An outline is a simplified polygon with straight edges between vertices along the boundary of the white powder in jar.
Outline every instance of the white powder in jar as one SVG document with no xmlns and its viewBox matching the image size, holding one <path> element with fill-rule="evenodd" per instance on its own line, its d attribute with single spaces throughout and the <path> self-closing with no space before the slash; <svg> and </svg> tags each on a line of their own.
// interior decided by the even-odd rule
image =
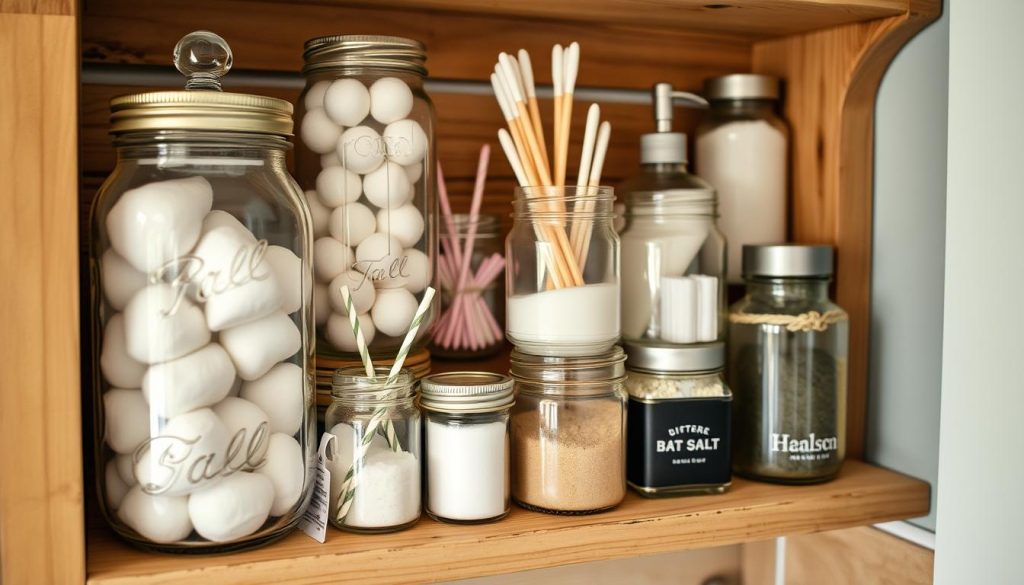
<svg viewBox="0 0 1024 585">
<path fill-rule="evenodd" d="M 615 344 L 619 337 L 620 328 L 619 309 L 619 286 L 615 283 L 602 283 L 550 290 L 530 294 L 509 296 L 507 307 L 507 334 L 514 344 L 531 353 L 542 355 L 554 354 L 564 356 L 598 354 Z"/>
<path fill-rule="evenodd" d="M 469 521 L 492 519 L 503 515 L 507 509 L 509 494 L 509 448 L 506 423 L 501 421 L 476 424 L 437 422 L 428 418 L 426 426 L 427 474 L 427 509 L 435 516 L 450 520 Z"/>
<path fill-rule="evenodd" d="M 353 500 L 344 524 L 356 528 L 385 528 L 399 526 L 415 521 L 420 515 L 420 463 L 412 453 L 402 451 L 394 452 L 387 450 L 371 450 L 365 458 Z M 347 469 L 332 469 L 330 508 L 332 515 L 336 509 L 341 487 Z M 339 479 L 334 477 L 340 472 Z"/>
</svg>

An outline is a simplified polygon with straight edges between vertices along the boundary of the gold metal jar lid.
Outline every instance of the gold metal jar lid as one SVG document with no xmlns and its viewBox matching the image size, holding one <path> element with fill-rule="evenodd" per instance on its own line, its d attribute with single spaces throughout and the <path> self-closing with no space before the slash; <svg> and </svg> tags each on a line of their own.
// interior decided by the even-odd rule
<svg viewBox="0 0 1024 585">
<path fill-rule="evenodd" d="M 174 63 L 178 70 L 187 77 L 185 91 L 160 91 L 114 97 L 111 101 L 110 133 L 116 135 L 140 131 L 173 130 L 204 130 L 269 134 L 287 137 L 293 135 L 292 105 L 284 100 L 256 95 L 222 92 L 220 80 L 231 68 L 233 61 L 231 50 L 224 38 L 207 31 L 196 31 L 182 38 L 174 49 Z"/>
<path fill-rule="evenodd" d="M 331 35 L 311 39 L 305 42 L 303 75 L 308 75 L 320 71 L 341 68 L 376 68 L 407 72 L 427 76 L 425 44 L 415 40 L 401 37 L 377 35 Z"/>
</svg>

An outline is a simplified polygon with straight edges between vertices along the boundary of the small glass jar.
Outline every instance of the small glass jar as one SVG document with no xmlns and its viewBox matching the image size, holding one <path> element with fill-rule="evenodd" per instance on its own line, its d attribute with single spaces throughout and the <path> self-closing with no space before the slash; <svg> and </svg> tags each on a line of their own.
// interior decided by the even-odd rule
<svg viewBox="0 0 1024 585">
<path fill-rule="evenodd" d="M 222 552 L 251 548 L 283 536 L 297 524 L 311 493 L 315 447 L 309 217 L 300 192 L 284 166 L 292 125 L 290 104 L 274 98 L 220 92 L 219 78 L 231 68 L 231 51 L 223 39 L 207 31 L 184 36 L 175 49 L 176 67 L 189 77 L 185 91 L 164 91 L 123 96 L 112 99 L 111 131 L 118 154 L 117 167 L 101 188 L 91 210 L 90 264 L 92 302 L 93 392 L 95 400 L 95 466 L 102 512 L 117 534 L 140 547 L 167 552 Z"/>
<path fill-rule="evenodd" d="M 848 315 L 828 298 L 828 288 L 832 272 L 833 250 L 831 246 L 772 245 L 743 247 L 744 275 L 747 282 L 747 294 L 731 307 L 728 378 L 735 395 L 734 428 L 734 470 L 739 474 L 759 479 L 791 483 L 810 483 L 829 480 L 837 475 L 845 455 L 848 337 Z"/>
<path fill-rule="evenodd" d="M 562 356 L 591 356 L 609 351 L 619 340 L 619 239 L 612 226 L 614 193 L 610 187 L 522 187 L 516 189 L 512 230 L 506 240 L 507 337 L 520 351 L 537 355 Z"/>
<path fill-rule="evenodd" d="M 731 483 L 731 393 L 724 380 L 725 344 L 720 342 L 683 346 L 664 344 L 626 344 L 628 376 L 626 386 L 629 396 L 628 423 L 627 478 L 630 486 L 645 496 L 675 495 L 724 492 Z"/>
<path fill-rule="evenodd" d="M 685 162 L 656 162 L 642 165 L 642 173 L 619 186 L 626 199 L 625 225 L 621 233 L 622 249 L 622 339 L 635 343 L 662 342 L 681 344 L 702 343 L 724 340 L 725 326 L 726 288 L 723 284 L 726 267 L 726 240 L 717 227 L 716 193 L 706 181 L 688 173 Z"/>
<path fill-rule="evenodd" d="M 376 368 L 375 377 L 370 379 L 362 367 L 349 367 L 336 370 L 333 381 L 332 402 L 325 415 L 325 427 L 335 439 L 327 457 L 330 473 L 329 522 L 341 530 L 359 533 L 382 533 L 399 531 L 413 526 L 421 515 L 421 416 L 416 404 L 416 379 L 408 369 L 403 369 L 391 380 L 387 368 Z M 345 481 L 349 472 L 354 472 L 353 487 Z"/>
<path fill-rule="evenodd" d="M 396 354 L 426 288 L 434 283 L 434 266 L 437 247 L 436 204 L 435 111 L 424 87 L 426 53 L 420 42 L 397 37 L 366 35 L 316 37 L 305 43 L 303 74 L 307 83 L 300 99 L 301 141 L 296 172 L 305 192 L 313 221 L 315 258 L 317 353 L 333 360 L 359 357 L 340 289 L 348 285 L 370 353 L 377 358 Z M 438 310 L 432 305 L 409 352 L 413 354 L 423 348 Z"/>
<path fill-rule="evenodd" d="M 754 74 L 732 74 L 705 80 L 704 93 L 710 104 L 707 116 L 698 128 L 696 139 L 696 172 L 717 190 L 720 215 L 719 224 L 730 246 L 728 261 L 728 283 L 741 283 L 741 250 L 743 245 L 785 241 L 787 233 L 789 127 L 777 112 L 780 94 L 780 79 L 770 76 Z"/>
<path fill-rule="evenodd" d="M 496 215 L 480 214 L 474 225 L 469 214 L 454 214 L 450 234 L 446 225 L 441 240 L 441 253 L 438 257 L 438 272 L 441 289 L 441 315 L 432 333 L 431 350 L 432 356 L 444 358 L 468 359 L 492 356 L 504 348 L 504 301 L 503 286 L 504 260 L 500 221 Z M 461 268 L 456 261 L 465 252 L 471 230 L 474 234 L 467 278 L 461 291 L 457 291 Z M 453 309 L 456 298 L 462 297 L 459 319 L 454 319 Z"/>
<path fill-rule="evenodd" d="M 511 358 L 511 374 L 515 382 L 517 400 L 512 412 L 513 498 L 521 506 L 536 511 L 558 514 L 588 514 L 608 510 L 618 505 L 625 496 L 626 397 L 624 389 L 625 372 L 624 368 L 625 356 L 621 348 L 616 346 L 604 353 L 589 357 L 543 357 L 513 351 Z"/>
<path fill-rule="evenodd" d="M 432 375 L 422 379 L 420 405 L 425 414 L 426 486 L 426 511 L 432 518 L 446 522 L 471 524 L 497 521 L 506 516 L 510 508 L 510 448 L 509 431 L 510 409 L 514 403 L 512 379 L 507 376 L 484 372 L 452 372 Z"/>
</svg>

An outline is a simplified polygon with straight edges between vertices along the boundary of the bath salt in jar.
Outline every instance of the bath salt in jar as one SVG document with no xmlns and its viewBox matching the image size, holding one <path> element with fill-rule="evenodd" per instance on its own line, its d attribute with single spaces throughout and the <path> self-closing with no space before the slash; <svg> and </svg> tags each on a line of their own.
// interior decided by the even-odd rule
<svg viewBox="0 0 1024 585">
<path fill-rule="evenodd" d="M 506 240 L 506 336 L 523 353 L 553 356 L 590 356 L 607 352 L 617 343 L 620 335 L 619 308 L 619 238 L 612 226 L 614 193 L 610 187 L 523 187 L 515 189 L 513 227 Z"/>
<path fill-rule="evenodd" d="M 369 35 L 346 35 L 314 38 L 305 43 L 303 74 L 307 83 L 299 101 L 298 177 L 312 214 L 315 244 L 317 354 L 336 361 L 359 357 L 340 288 L 349 287 L 364 337 L 373 356 L 395 355 L 427 287 L 433 285 L 437 240 L 436 230 L 435 109 L 424 89 L 426 51 L 422 43 L 406 38 Z M 423 347 L 438 310 L 432 305 L 409 352 L 414 354 Z"/>
<path fill-rule="evenodd" d="M 377 368 L 372 379 L 362 367 L 347 367 L 336 371 L 333 378 L 332 401 L 325 415 L 325 429 L 335 438 L 328 451 L 327 464 L 331 475 L 328 519 L 333 526 L 349 532 L 368 533 L 392 532 L 412 527 L 421 515 L 421 415 L 415 404 L 416 394 L 416 379 L 408 369 L 403 369 L 391 379 L 387 368 Z M 348 484 L 344 480 L 351 471 L 355 478 Z"/>
<path fill-rule="evenodd" d="M 441 521 L 457 523 L 479 523 L 496 521 L 507 515 L 510 508 L 510 478 L 509 411 L 514 402 L 512 379 L 507 376 L 484 372 L 452 372 L 427 376 L 421 382 L 420 405 L 425 414 L 426 488 L 426 511 L 432 517 Z"/>
<path fill-rule="evenodd" d="M 625 355 L 619 346 L 591 357 L 544 357 L 513 351 L 511 358 L 511 374 L 515 382 L 516 398 L 511 427 L 513 466 L 512 496 L 519 505 L 535 511 L 558 514 L 586 514 L 600 512 L 617 506 L 625 496 L 626 397 L 623 385 L 625 380 Z"/>
<path fill-rule="evenodd" d="M 95 467 L 102 512 L 117 534 L 140 547 L 167 552 L 223 552 L 253 547 L 283 536 L 296 525 L 309 498 L 316 444 L 312 392 L 311 229 L 301 192 L 284 166 L 292 127 L 290 103 L 257 95 L 221 93 L 219 79 L 231 68 L 232 56 L 226 41 L 210 32 L 195 32 L 184 37 L 175 49 L 175 64 L 188 78 L 185 91 L 164 91 L 123 96 L 111 100 L 111 132 L 117 152 L 117 166 L 101 188 L 91 210 L 89 266 L 92 283 L 93 394 L 95 398 Z"/>
</svg>

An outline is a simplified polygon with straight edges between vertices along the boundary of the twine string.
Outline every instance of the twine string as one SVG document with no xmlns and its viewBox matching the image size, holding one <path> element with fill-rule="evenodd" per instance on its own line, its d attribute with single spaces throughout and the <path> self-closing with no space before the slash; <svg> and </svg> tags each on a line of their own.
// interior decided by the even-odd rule
<svg viewBox="0 0 1024 585">
<path fill-rule="evenodd" d="M 765 324 L 783 326 L 790 332 L 806 332 L 811 331 L 824 332 L 833 324 L 847 320 L 848 317 L 844 310 L 834 309 L 823 314 L 817 311 L 811 311 L 795 315 L 769 314 L 730 313 L 729 318 L 730 323 L 757 325 Z"/>
</svg>

